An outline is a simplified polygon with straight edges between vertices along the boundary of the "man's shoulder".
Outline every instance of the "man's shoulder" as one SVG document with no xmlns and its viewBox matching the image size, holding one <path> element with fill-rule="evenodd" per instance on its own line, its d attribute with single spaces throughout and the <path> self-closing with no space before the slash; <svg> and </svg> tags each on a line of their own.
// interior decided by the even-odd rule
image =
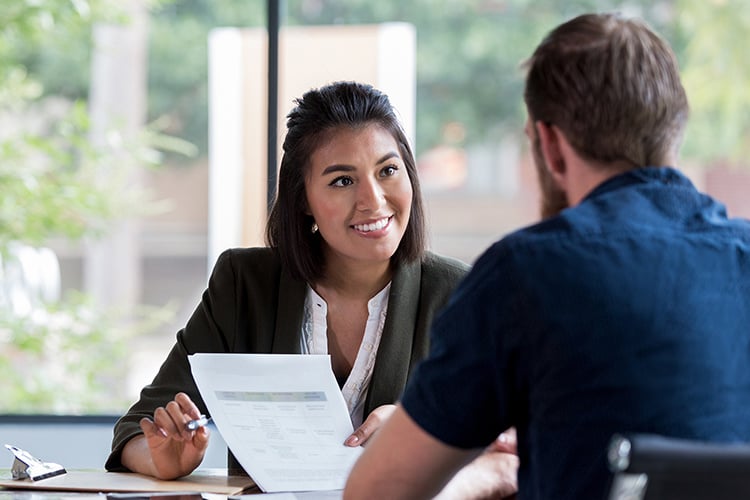
<svg viewBox="0 0 750 500">
<path fill-rule="evenodd" d="M 548 248 L 551 241 L 567 238 L 578 230 L 574 221 L 564 215 L 558 215 L 520 228 L 508 234 L 494 242 L 487 250 L 488 253 L 498 254 L 515 251 L 524 247 L 530 247 L 537 246 L 541 248 Z"/>
<path fill-rule="evenodd" d="M 500 283 L 516 283 L 525 279 L 523 277 L 546 271 L 565 264 L 568 260 L 576 258 L 579 254 L 577 249 L 589 247 L 591 241 L 598 239 L 607 242 L 606 236 L 601 234 L 583 233 L 566 217 L 557 216 L 516 230 L 497 240 L 482 252 L 473 264 L 469 288 L 496 287 Z"/>
</svg>

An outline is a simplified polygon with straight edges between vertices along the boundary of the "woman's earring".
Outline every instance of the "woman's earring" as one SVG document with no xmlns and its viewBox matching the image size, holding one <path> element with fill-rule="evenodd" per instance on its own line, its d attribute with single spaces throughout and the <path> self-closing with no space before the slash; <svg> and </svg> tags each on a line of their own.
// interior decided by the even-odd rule
<svg viewBox="0 0 750 500">
<path fill-rule="evenodd" d="M 319 229 L 317 223 L 313 222 L 312 226 L 311 227 L 311 232 L 314 234 L 319 231 L 317 230 Z"/>
</svg>

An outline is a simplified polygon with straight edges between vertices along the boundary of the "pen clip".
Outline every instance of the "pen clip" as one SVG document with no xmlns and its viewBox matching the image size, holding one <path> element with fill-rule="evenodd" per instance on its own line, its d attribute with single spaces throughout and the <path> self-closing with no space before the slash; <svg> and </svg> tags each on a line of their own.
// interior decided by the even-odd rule
<svg viewBox="0 0 750 500">
<path fill-rule="evenodd" d="M 201 415 L 198 419 L 192 420 L 186 423 L 186 429 L 190 431 L 194 431 L 201 427 L 205 426 L 211 419 L 211 417 L 206 417 L 205 415 Z"/>
</svg>

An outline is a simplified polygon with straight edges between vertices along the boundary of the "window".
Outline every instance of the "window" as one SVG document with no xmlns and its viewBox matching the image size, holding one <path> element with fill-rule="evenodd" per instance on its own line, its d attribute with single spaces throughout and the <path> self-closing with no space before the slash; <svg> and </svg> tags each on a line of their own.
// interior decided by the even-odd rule
<svg viewBox="0 0 750 500">
<path fill-rule="evenodd" d="M 0 335 L 2 339 L 0 413 L 122 413 L 154 373 L 200 299 L 213 258 L 210 252 L 209 36 L 215 28 L 265 28 L 264 3 L 211 0 L 167 2 L 150 12 L 125 9 L 110 1 L 71 2 L 50 0 L 41 7 L 22 6 L 0 14 L 5 29 L 0 39 L 0 114 L 15 127 L 0 126 L 0 179 L 5 199 L 0 202 L 0 242 L 3 248 L 0 284 Z M 536 181 L 523 134 L 522 72 L 519 66 L 549 29 L 578 13 L 593 10 L 618 10 L 643 17 L 672 43 L 681 63 L 693 113 L 683 152 L 683 166 L 699 187 L 726 201 L 732 215 L 750 217 L 750 176 L 742 161 L 748 153 L 750 67 L 739 43 L 750 24 L 740 1 L 707 2 L 700 0 L 625 1 L 423 0 L 408 2 L 397 0 L 288 0 L 282 3 L 282 23 L 286 28 L 369 26 L 404 22 L 415 30 L 414 145 L 427 204 L 432 250 L 472 262 L 493 240 L 538 219 Z M 38 265 L 45 257 L 18 258 L 41 248 L 52 248 L 60 268 L 60 301 L 44 307 L 48 295 L 20 272 Z M 16 314 L 12 301 L 31 286 L 38 302 Z M 305 55 L 314 70 L 339 56 L 333 51 Z M 258 59 L 253 75 L 260 81 L 265 80 L 265 66 Z M 281 136 L 284 116 L 293 103 L 279 102 Z M 281 59 L 292 57 L 282 42 Z M 291 85 L 281 73 L 280 87 Z M 96 110 L 110 110 L 104 120 Z"/>
</svg>

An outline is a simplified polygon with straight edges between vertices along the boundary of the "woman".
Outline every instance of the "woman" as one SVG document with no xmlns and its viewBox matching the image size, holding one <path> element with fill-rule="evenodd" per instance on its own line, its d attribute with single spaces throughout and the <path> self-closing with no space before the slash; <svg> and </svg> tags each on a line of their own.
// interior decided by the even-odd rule
<svg viewBox="0 0 750 500">
<path fill-rule="evenodd" d="M 423 206 L 413 153 L 387 96 L 370 86 L 346 81 L 306 92 L 288 116 L 277 196 L 268 221 L 266 233 L 268 248 L 232 249 L 220 255 L 201 301 L 152 383 L 143 389 L 140 398 L 115 425 L 112 452 L 105 466 L 109 470 L 132 470 L 167 480 L 189 474 L 201 463 L 208 444 L 208 430 L 185 431 L 184 425 L 207 410 L 191 376 L 187 355 L 198 352 L 330 354 L 333 371 L 341 387 L 356 430 L 345 444 L 362 445 L 390 412 L 415 364 L 427 354 L 429 323 L 469 268 L 463 263 L 426 252 Z M 230 469 L 239 468 L 230 453 Z"/>
</svg>

